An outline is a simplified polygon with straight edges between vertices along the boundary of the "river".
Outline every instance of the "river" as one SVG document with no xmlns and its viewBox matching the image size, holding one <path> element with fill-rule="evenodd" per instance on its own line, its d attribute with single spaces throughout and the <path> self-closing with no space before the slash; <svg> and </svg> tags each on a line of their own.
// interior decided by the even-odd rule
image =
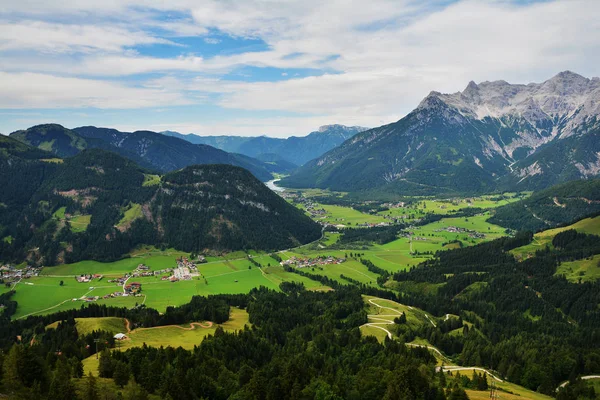
<svg viewBox="0 0 600 400">
<path fill-rule="evenodd" d="M 265 183 L 267 187 L 276 192 L 281 192 L 285 191 L 285 189 L 276 185 L 275 182 L 279 181 L 279 179 L 274 179 Z"/>
</svg>

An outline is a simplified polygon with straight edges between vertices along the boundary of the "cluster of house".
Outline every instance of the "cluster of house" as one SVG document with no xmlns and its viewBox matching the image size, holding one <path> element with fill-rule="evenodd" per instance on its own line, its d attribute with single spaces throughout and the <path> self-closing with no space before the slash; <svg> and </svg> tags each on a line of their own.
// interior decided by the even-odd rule
<svg viewBox="0 0 600 400">
<path fill-rule="evenodd" d="M 138 282 L 131 282 L 133 283 L 129 283 L 124 286 L 124 295 L 135 295 L 140 293 L 142 288 L 142 284 Z"/>
<path fill-rule="evenodd" d="M 122 277 L 120 277 L 108 280 L 109 283 L 115 283 L 119 285 L 123 285 L 127 280 L 129 278 L 129 274 L 126 274 Z"/>
<path fill-rule="evenodd" d="M 155 274 L 154 272 L 150 271 L 150 267 L 149 267 L 144 264 L 139 264 L 136 269 L 137 270 L 134 270 L 130 276 L 135 277 L 139 277 L 154 276 Z"/>
<path fill-rule="evenodd" d="M 293 266 L 297 268 L 301 268 L 319 266 L 323 265 L 340 264 L 347 260 L 344 258 L 338 258 L 331 256 L 321 256 L 314 258 L 301 258 L 293 256 L 289 259 L 281 261 L 280 264 L 282 266 Z"/>
<path fill-rule="evenodd" d="M 444 228 L 435 230 L 436 232 L 447 231 L 445 232 L 456 233 L 468 233 L 468 236 L 472 238 L 479 239 L 483 239 L 486 237 L 485 234 L 475 231 L 464 228 L 462 228 L 454 226 L 449 226 Z"/>
<path fill-rule="evenodd" d="M 387 207 L 385 208 L 391 209 L 404 208 L 406 204 L 405 202 L 395 202 L 391 203 L 386 203 L 382 204 L 382 207 Z"/>
<path fill-rule="evenodd" d="M 361 227 L 383 227 L 390 226 L 391 224 L 387 222 L 381 222 L 379 223 L 364 223 L 356 224 L 356 226 Z"/>
<path fill-rule="evenodd" d="M 103 299 L 107 299 L 119 297 L 123 296 L 125 294 L 121 291 L 115 291 L 115 292 L 108 294 L 107 294 L 102 297 Z"/>
<path fill-rule="evenodd" d="M 80 283 L 88 283 L 92 281 L 94 279 L 101 280 L 103 277 L 103 275 L 99 274 L 84 274 L 86 275 L 81 275 L 76 277 L 77 282 Z"/>
<path fill-rule="evenodd" d="M 7 285 L 20 280 L 38 276 L 42 268 L 27 266 L 20 268 L 10 265 L 2 265 L 0 268 L 0 277 Z"/>
</svg>

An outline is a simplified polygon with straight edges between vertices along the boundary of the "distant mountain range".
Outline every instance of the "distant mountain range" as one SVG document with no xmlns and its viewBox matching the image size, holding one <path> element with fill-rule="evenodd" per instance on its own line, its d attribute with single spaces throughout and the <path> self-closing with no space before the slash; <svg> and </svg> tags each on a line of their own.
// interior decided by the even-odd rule
<svg viewBox="0 0 600 400">
<path fill-rule="evenodd" d="M 588 79 L 567 70 L 540 84 L 513 85 L 504 81 L 484 82 L 478 85 L 471 81 L 464 91 L 452 94 L 430 93 L 415 110 L 397 122 L 362 132 L 297 170 L 280 184 L 290 187 L 316 187 L 347 191 L 362 190 L 376 190 L 406 194 L 463 193 L 489 192 L 495 190 L 535 190 L 571 180 L 596 176 L 600 173 L 600 78 Z"/>
<path fill-rule="evenodd" d="M 268 251 L 291 247 L 318 239 L 322 229 L 300 210 L 289 204 L 244 169 L 229 165 L 194 165 L 161 176 L 151 174 L 131 161 L 114 153 L 98 149 L 82 149 L 75 156 L 64 158 L 22 143 L 10 137 L 0 136 L 0 210 L 0 260 L 21 262 L 26 259 L 31 263 L 47 265 L 89 259 L 105 261 L 118 259 L 140 244 L 171 247 L 190 252 L 225 251 L 252 249 Z M 82 142 L 71 143 L 76 149 Z"/>
<path fill-rule="evenodd" d="M 300 137 L 293 136 L 285 139 L 262 136 L 258 137 L 223 136 L 200 136 L 192 134 L 183 134 L 171 131 L 160 132 L 166 135 L 180 138 L 195 144 L 206 144 L 228 152 L 238 153 L 260 159 L 267 157 L 271 158 L 275 155 L 281 159 L 298 166 L 302 165 L 311 160 L 318 157 L 339 145 L 356 134 L 366 130 L 367 128 L 355 126 L 349 127 L 342 125 L 326 125 L 306 136 Z"/>
<path fill-rule="evenodd" d="M 11 133 L 10 137 L 29 145 L 51 152 L 60 157 L 67 157 L 75 155 L 86 149 L 101 149 L 115 152 L 135 162 L 140 166 L 161 172 L 169 172 L 192 165 L 207 164 L 226 164 L 238 166 L 247 169 L 259 179 L 266 182 L 272 178 L 271 172 L 284 172 L 277 168 L 277 164 L 264 162 L 241 154 L 234 154 L 206 145 L 195 145 L 187 141 L 149 131 L 123 132 L 113 129 L 89 126 L 77 128 L 71 130 L 56 124 L 46 124 L 32 127 L 28 129 Z"/>
</svg>

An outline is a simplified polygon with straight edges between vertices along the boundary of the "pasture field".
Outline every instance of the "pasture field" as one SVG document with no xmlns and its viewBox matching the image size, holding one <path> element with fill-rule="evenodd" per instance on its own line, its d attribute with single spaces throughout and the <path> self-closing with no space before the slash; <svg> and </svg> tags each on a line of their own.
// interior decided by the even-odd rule
<svg viewBox="0 0 600 400">
<path fill-rule="evenodd" d="M 87 306 L 88 303 L 79 300 L 73 301 L 84 296 L 101 296 L 122 290 L 121 286 L 114 283 L 108 283 L 109 277 L 119 277 L 128 272 L 132 272 L 140 263 L 144 263 L 154 270 L 175 266 L 175 258 L 188 253 L 172 251 L 158 252 L 151 248 L 146 248 L 138 252 L 136 256 L 111 263 L 102 263 L 94 261 L 84 261 L 77 263 L 44 268 L 40 276 L 29 279 L 18 284 L 14 298 L 19 304 L 14 318 L 18 318 L 31 314 L 47 314 L 59 311 Z M 159 276 L 129 278 L 131 282 L 142 282 L 142 297 L 119 297 L 107 299 L 100 299 L 94 303 L 118 307 L 132 307 L 141 302 L 163 313 L 168 306 L 175 306 L 187 303 L 195 295 L 248 293 L 251 289 L 262 286 L 279 291 L 279 284 L 284 281 L 292 281 L 303 282 L 307 288 L 318 290 L 327 288 L 319 283 L 295 274 L 285 272 L 275 259 L 263 254 L 252 258 L 264 267 L 262 270 L 250 262 L 246 257 L 233 259 L 222 259 L 198 265 L 201 276 L 188 281 L 171 282 L 161 280 Z M 75 276 L 92 273 L 105 274 L 102 280 L 93 280 L 88 283 L 77 283 Z M 235 257 L 245 256 L 244 252 L 235 255 Z"/>
<path fill-rule="evenodd" d="M 170 326 L 146 328 L 138 328 L 133 330 L 127 334 L 128 338 L 116 344 L 118 349 L 124 350 L 134 347 L 141 347 L 144 343 L 148 346 L 157 347 L 165 347 L 170 346 L 175 348 L 180 347 L 187 349 L 192 349 L 200 343 L 205 337 L 214 333 L 218 327 L 222 327 L 226 331 L 232 332 L 243 329 L 245 325 L 249 325 L 249 318 L 248 313 L 244 310 L 232 307 L 229 320 L 222 324 L 202 323 L 202 326 L 195 325 L 191 328 L 190 324 L 185 324 L 181 326 Z"/>
<path fill-rule="evenodd" d="M 565 275 L 566 279 L 572 282 L 578 282 L 595 281 L 600 278 L 600 255 L 596 255 L 588 259 L 586 259 L 569 262 L 563 262 L 557 269 L 555 275 Z"/>
<path fill-rule="evenodd" d="M 59 209 L 54 212 L 53 217 L 60 220 L 64 220 L 65 219 L 65 215 L 66 207 L 60 207 Z"/>
<path fill-rule="evenodd" d="M 552 240 L 557 234 L 567 230 L 574 229 L 580 232 L 589 234 L 600 235 L 600 216 L 583 219 L 571 225 L 558 228 L 549 229 L 535 234 L 532 243 L 512 250 L 511 253 L 519 258 L 526 258 L 534 254 L 537 250 L 541 250 L 548 246 L 552 249 Z"/>
<path fill-rule="evenodd" d="M 75 233 L 82 232 L 86 230 L 89 225 L 91 221 L 91 215 L 79 215 L 72 217 L 69 221 L 69 222 L 71 226 L 71 231 Z"/>
<path fill-rule="evenodd" d="M 362 224 L 366 223 L 371 224 L 375 224 L 387 221 L 381 216 L 363 213 L 352 208 L 334 205 L 318 205 L 326 211 L 327 215 L 321 220 L 333 224 L 341 224 L 350 226 L 354 226 L 358 224 Z"/>
<path fill-rule="evenodd" d="M 123 218 L 119 222 L 116 226 L 118 228 L 125 227 L 129 224 L 135 220 L 143 217 L 142 209 L 141 205 L 136 203 L 132 203 L 127 210 L 125 210 Z"/>
<path fill-rule="evenodd" d="M 91 317 L 89 318 L 75 318 L 77 332 L 81 335 L 91 334 L 94 331 L 102 330 L 110 332 L 114 334 L 126 332 L 126 326 L 123 318 L 111 317 Z M 56 321 L 45 328 L 48 329 L 55 329 L 60 321 Z"/>
<path fill-rule="evenodd" d="M 148 174 L 144 174 L 144 181 L 142 185 L 145 187 L 148 186 L 152 186 L 159 185 L 161 180 L 160 176 L 158 175 Z"/>
<path fill-rule="evenodd" d="M 392 208 L 386 211 L 379 212 L 376 214 L 383 216 L 385 215 L 395 217 L 405 216 L 409 220 L 422 217 L 427 213 L 440 214 L 451 214 L 463 209 L 474 208 L 491 209 L 512 203 L 521 199 L 514 193 L 507 193 L 502 196 L 486 196 L 464 199 L 423 199 L 415 198 L 416 202 L 400 208 Z"/>
<path fill-rule="evenodd" d="M 190 254 L 173 250 L 155 251 L 151 248 L 144 248 L 132 253 L 131 257 L 122 259 L 114 262 L 105 263 L 88 260 L 70 264 L 66 264 L 50 267 L 46 267 L 42 270 L 41 275 L 62 277 L 77 276 L 84 274 L 102 274 L 106 276 L 121 276 L 127 272 L 132 272 L 138 265 L 142 263 L 154 270 L 162 269 L 176 266 L 175 258 L 183 256 L 187 256 Z"/>
<path fill-rule="evenodd" d="M 501 382 L 494 380 L 495 385 L 499 392 L 499 397 L 502 399 L 519 400 L 517 399 L 526 400 L 524 399 L 533 400 L 550 400 L 552 397 L 532 391 L 516 384 L 505 381 Z M 484 391 L 466 390 L 470 398 L 470 399 L 481 400 L 490 398 L 490 391 Z M 473 370 L 467 370 L 459 370 L 461 376 L 466 376 L 472 379 L 473 375 Z M 451 372 L 452 376 L 448 375 L 446 376 L 447 382 L 451 382 L 451 379 L 455 376 L 457 372 Z M 489 384 L 491 384 L 492 378 L 488 375 L 487 379 Z M 483 371 L 475 371 L 479 374 Z"/>
</svg>

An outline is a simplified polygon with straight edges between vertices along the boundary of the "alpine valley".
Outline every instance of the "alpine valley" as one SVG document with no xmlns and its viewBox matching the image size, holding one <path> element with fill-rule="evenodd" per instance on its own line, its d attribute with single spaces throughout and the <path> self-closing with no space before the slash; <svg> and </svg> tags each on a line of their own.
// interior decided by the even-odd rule
<svg viewBox="0 0 600 400">
<path fill-rule="evenodd" d="M 600 387 L 600 82 L 566 71 L 541 84 L 512 85 L 503 81 L 470 83 L 462 93 L 430 93 L 414 111 L 395 123 L 372 129 L 329 124 L 306 136 L 286 138 L 182 135 L 174 132 L 124 131 L 88 126 L 71 129 L 55 124 L 37 125 L 0 138 L 0 398 L 62 400 L 254 399 L 459 400 L 474 399 L 597 400 Z"/>
</svg>

